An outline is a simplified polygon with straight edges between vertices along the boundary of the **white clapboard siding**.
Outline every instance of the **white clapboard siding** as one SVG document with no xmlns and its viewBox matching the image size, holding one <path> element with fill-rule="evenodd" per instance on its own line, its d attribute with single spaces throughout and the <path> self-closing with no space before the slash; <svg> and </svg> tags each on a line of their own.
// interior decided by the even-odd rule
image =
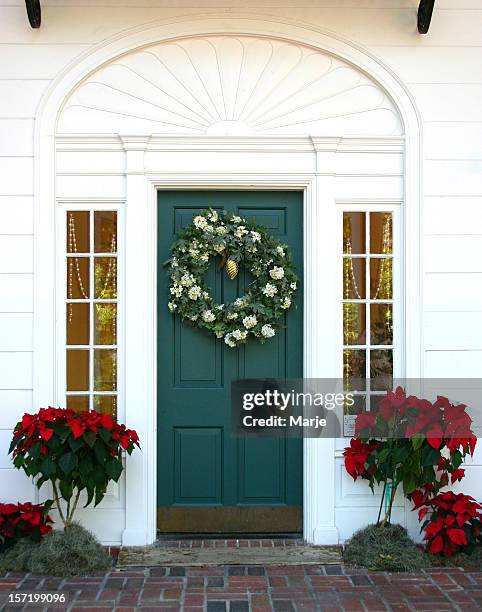
<svg viewBox="0 0 482 612">
<path fill-rule="evenodd" d="M 32 156 L 34 151 L 33 137 L 34 121 L 28 118 L 22 119 L 11 119 L 4 117 L 0 117 L 0 156 Z"/>
<path fill-rule="evenodd" d="M 482 141 L 482 120 L 478 123 L 464 123 L 463 121 L 453 122 L 433 122 L 427 123 L 424 127 L 423 152 L 426 159 L 482 159 L 482 150 L 480 144 Z"/>
<path fill-rule="evenodd" d="M 35 44 L 17 45 L 12 43 L 3 45 L 1 50 L 0 79 L 52 79 L 77 56 L 88 48 L 88 44 L 78 45 L 51 45 L 47 44 L 41 45 Z"/>
<path fill-rule="evenodd" d="M 442 195 L 446 196 L 457 195 L 482 196 L 482 159 L 475 159 L 471 160 L 426 160 L 424 165 L 425 169 L 424 182 L 424 195 Z"/>
<path fill-rule="evenodd" d="M 0 312 L 33 312 L 33 274 L 12 274 L 0 274 Z"/>
<path fill-rule="evenodd" d="M 50 82 L 49 80 L 4 80 L 0 82 L 0 116 L 4 118 L 34 118 L 38 105 L 43 94 Z M 1 23 L 1 10 L 0 12 L 0 25 Z"/>
<path fill-rule="evenodd" d="M 456 274 L 448 273 L 431 273 L 424 276 L 424 301 L 425 311 L 448 311 L 452 310 L 463 311 L 473 311 L 482 310 L 482 273 L 460 273 Z"/>
<path fill-rule="evenodd" d="M 33 273 L 33 236 L 0 235 L 0 273 Z"/>
<path fill-rule="evenodd" d="M 430 378 L 480 378 L 482 371 L 482 349 L 480 350 L 456 350 L 426 351 L 425 358 L 425 377 Z"/>
<path fill-rule="evenodd" d="M 30 196 L 33 194 L 33 158 L 29 157 L 0 157 L 0 175 L 2 179 L 0 182 L 0 196 L 4 195 L 11 196 L 19 195 Z"/>
<path fill-rule="evenodd" d="M 0 502 L 15 503 L 18 501 L 23 502 L 36 500 L 36 488 L 33 484 L 31 479 L 26 476 L 23 471 L 12 468 L 8 469 L 1 469 L 0 472 L 1 485 L 0 494 Z"/>
<path fill-rule="evenodd" d="M 0 234 L 33 234 L 33 196 L 12 195 L 7 196 L 0 196 Z"/>
<path fill-rule="evenodd" d="M 455 195 L 457 196 L 429 196 L 424 198 L 424 234 L 482 234 L 482 195 L 473 197 Z"/>
<path fill-rule="evenodd" d="M 428 235 L 424 237 L 424 260 L 426 272 L 451 272 L 455 273 L 474 272 L 482 272 L 482 258 L 480 255 L 482 252 L 482 235 Z"/>
<path fill-rule="evenodd" d="M 0 390 L 30 390 L 32 387 L 32 352 L 0 352 Z"/>
<path fill-rule="evenodd" d="M 452 311 L 448 312 L 426 312 L 424 319 L 424 338 L 426 350 L 477 350 L 482 349 L 482 311 L 474 312 L 463 312 Z"/>
<path fill-rule="evenodd" d="M 6 390 L 0 389 L 0 429 L 5 429 L 12 430 L 18 421 L 22 418 L 23 414 L 33 412 L 33 405 L 32 390 Z M 4 448 L 2 446 L 2 452 L 4 452 Z"/>
<path fill-rule="evenodd" d="M 33 351 L 33 319 L 31 313 L 0 313 L 0 351 Z"/>
</svg>

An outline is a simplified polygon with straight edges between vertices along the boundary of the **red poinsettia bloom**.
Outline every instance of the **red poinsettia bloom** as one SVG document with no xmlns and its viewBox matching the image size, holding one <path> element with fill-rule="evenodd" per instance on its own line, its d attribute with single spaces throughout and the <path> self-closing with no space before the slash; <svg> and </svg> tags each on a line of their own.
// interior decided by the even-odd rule
<svg viewBox="0 0 482 612">
<path fill-rule="evenodd" d="M 345 467 L 348 473 L 352 476 L 354 480 L 365 473 L 366 465 L 369 456 L 379 445 L 373 442 L 365 443 L 360 439 L 354 438 L 350 442 L 350 447 L 346 447 L 344 451 L 345 463 Z"/>
<path fill-rule="evenodd" d="M 480 543 L 482 516 L 482 506 L 471 497 L 463 494 L 456 494 L 450 490 L 433 497 L 423 500 L 421 496 L 416 497 L 417 501 L 424 506 L 419 512 L 419 517 L 422 521 L 430 511 L 430 518 L 423 523 L 422 529 L 425 533 L 424 539 L 427 543 L 427 551 L 432 554 L 443 554 L 448 557 L 457 552 L 468 550 Z"/>
<path fill-rule="evenodd" d="M 371 430 L 372 427 L 374 427 L 376 419 L 376 414 L 372 412 L 362 412 L 357 415 L 355 422 L 355 435 L 359 435 L 362 432 L 366 430 Z"/>
</svg>

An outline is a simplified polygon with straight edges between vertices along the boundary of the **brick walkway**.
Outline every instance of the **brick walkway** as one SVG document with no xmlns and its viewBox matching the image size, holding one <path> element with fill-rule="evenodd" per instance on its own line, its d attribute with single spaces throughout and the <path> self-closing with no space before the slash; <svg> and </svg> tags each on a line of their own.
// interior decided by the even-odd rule
<svg viewBox="0 0 482 612">
<path fill-rule="evenodd" d="M 154 610 L 192 612 L 296 612 L 312 610 L 328 611 L 437 610 L 454 610 L 466 612 L 479 612 L 482 608 L 482 572 L 467 572 L 455 569 L 436 569 L 415 574 L 397 574 L 371 573 L 335 565 L 305 566 L 239 566 L 196 568 L 171 567 L 143 568 L 126 571 L 113 571 L 88 578 L 66 580 L 15 575 L 0 576 L 0 594 L 15 588 L 20 589 L 62 590 L 70 593 L 69 611 L 97 610 L 127 612 Z M 19 611 L 19 607 L 3 609 Z M 40 607 L 29 608 L 38 612 Z"/>
</svg>

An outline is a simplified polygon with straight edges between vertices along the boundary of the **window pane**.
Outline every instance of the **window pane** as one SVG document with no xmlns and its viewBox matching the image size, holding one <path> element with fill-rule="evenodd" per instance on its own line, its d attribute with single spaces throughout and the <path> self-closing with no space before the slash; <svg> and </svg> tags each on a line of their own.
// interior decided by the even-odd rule
<svg viewBox="0 0 482 612">
<path fill-rule="evenodd" d="M 392 214 L 384 212 L 372 212 L 370 215 L 370 253 L 377 254 L 392 254 Z"/>
<path fill-rule="evenodd" d="M 90 320 L 89 303 L 76 304 L 70 303 L 67 306 L 67 345 L 78 345 L 89 344 L 89 334 Z"/>
<path fill-rule="evenodd" d="M 344 410 L 344 414 L 359 414 L 366 411 L 367 398 L 366 395 L 353 395 L 353 404 L 349 405 L 345 404 Z"/>
<path fill-rule="evenodd" d="M 363 258 L 352 258 L 348 257 L 343 259 L 343 295 L 344 299 L 364 299 L 365 297 L 366 260 Z"/>
<path fill-rule="evenodd" d="M 117 343 L 116 330 L 117 305 L 112 303 L 103 304 L 96 303 L 94 306 L 94 344 L 99 345 L 114 345 Z"/>
<path fill-rule="evenodd" d="M 343 341 L 345 345 L 362 345 L 366 344 L 366 308 L 365 304 L 353 303 L 343 303 Z"/>
<path fill-rule="evenodd" d="M 99 412 L 103 414 L 107 414 L 116 419 L 117 417 L 117 396 L 113 395 L 94 395 L 94 409 Z"/>
<path fill-rule="evenodd" d="M 392 299 L 392 258 L 375 258 L 370 260 L 370 291 L 371 299 L 376 299 L 381 300 L 388 299 Z"/>
<path fill-rule="evenodd" d="M 69 211 L 67 214 L 67 242 L 66 249 L 68 253 L 88 253 L 90 249 L 90 237 L 89 233 L 90 223 L 90 215 L 89 211 Z"/>
<path fill-rule="evenodd" d="M 72 257 L 67 258 L 67 299 L 89 299 L 89 277 L 90 263 L 88 258 Z"/>
<path fill-rule="evenodd" d="M 356 253 L 362 254 L 366 252 L 365 247 L 365 212 L 346 212 L 343 216 L 343 252 L 347 254 Z"/>
<path fill-rule="evenodd" d="M 366 354 L 364 350 L 343 350 L 343 357 L 344 383 L 345 390 L 365 390 L 366 368 Z"/>
<path fill-rule="evenodd" d="M 94 214 L 94 253 L 117 253 L 117 211 L 96 211 Z"/>
<path fill-rule="evenodd" d="M 69 349 L 67 352 L 67 391 L 88 391 L 89 387 L 89 351 L 80 349 Z"/>
<path fill-rule="evenodd" d="M 376 390 L 385 391 L 392 388 L 393 362 L 393 355 L 392 350 L 371 350 L 370 366 L 371 389 Z"/>
<path fill-rule="evenodd" d="M 71 409 L 77 412 L 89 410 L 89 395 L 76 396 L 72 396 L 68 395 L 66 400 L 66 404 L 67 408 Z"/>
<path fill-rule="evenodd" d="M 94 349 L 94 391 L 116 391 L 116 372 L 117 368 L 116 357 L 116 350 L 108 349 Z"/>
<path fill-rule="evenodd" d="M 117 299 L 117 259 L 114 257 L 96 257 L 94 266 L 95 298 L 98 299 Z"/>
<path fill-rule="evenodd" d="M 371 343 L 376 345 L 379 344 L 391 345 L 393 342 L 393 308 L 391 304 L 372 304 L 370 307 L 371 319 L 370 317 L 371 331 Z"/>
</svg>

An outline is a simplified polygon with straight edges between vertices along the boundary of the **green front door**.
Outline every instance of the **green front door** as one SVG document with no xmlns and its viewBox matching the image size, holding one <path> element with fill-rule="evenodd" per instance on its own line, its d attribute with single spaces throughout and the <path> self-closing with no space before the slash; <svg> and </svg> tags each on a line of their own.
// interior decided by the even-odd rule
<svg viewBox="0 0 482 612">
<path fill-rule="evenodd" d="M 295 305 L 288 311 L 284 325 L 273 338 L 263 345 L 253 340 L 239 348 L 229 348 L 221 339 L 183 323 L 168 311 L 168 278 L 163 264 L 170 256 L 170 248 L 179 229 L 191 223 L 194 215 L 209 207 L 228 210 L 263 225 L 291 250 L 299 278 L 303 279 L 303 193 L 290 191 L 160 191 L 158 199 L 158 528 L 164 532 L 275 532 L 302 531 L 302 440 L 292 438 L 238 438 L 231 434 L 231 380 L 241 378 L 298 378 L 303 374 L 303 302 L 301 285 L 296 295 Z M 214 259 L 206 278 L 218 302 L 228 302 L 243 294 L 249 278 L 243 269 L 235 280 L 229 280 L 224 270 L 218 272 Z"/>
</svg>

